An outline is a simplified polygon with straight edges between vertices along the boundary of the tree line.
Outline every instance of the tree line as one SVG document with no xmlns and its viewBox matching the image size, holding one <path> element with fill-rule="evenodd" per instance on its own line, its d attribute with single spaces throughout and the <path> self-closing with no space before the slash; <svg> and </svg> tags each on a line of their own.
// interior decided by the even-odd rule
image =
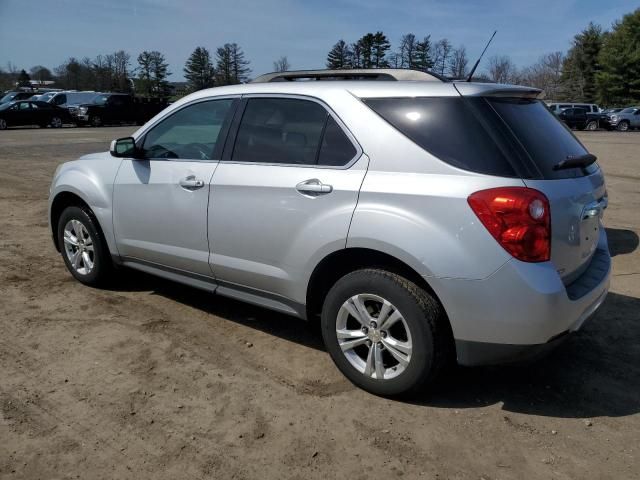
<svg viewBox="0 0 640 480">
<path fill-rule="evenodd" d="M 508 55 L 492 55 L 485 62 L 485 68 L 475 76 L 475 80 L 531 85 L 544 90 L 547 99 L 594 103 L 609 106 L 622 106 L 640 102 L 640 7 L 614 23 L 609 31 L 593 23 L 576 35 L 566 53 L 559 51 L 544 54 L 532 64 L 519 69 Z M 171 74 L 165 56 L 159 51 L 143 51 L 136 59 L 137 66 L 131 69 L 131 57 L 127 52 L 120 50 L 113 53 L 78 59 L 71 57 L 52 71 L 38 64 L 28 71 L 18 69 L 10 62 L 5 70 L 0 69 L 0 90 L 12 88 L 17 84 L 28 86 L 30 80 L 56 80 L 56 87 L 70 89 L 104 91 L 134 91 L 151 96 L 163 96 L 167 94 L 168 78 Z M 396 47 L 392 48 L 389 38 L 381 30 L 365 34 L 355 41 L 348 43 L 341 39 L 329 50 L 326 60 L 326 67 L 332 69 L 361 68 L 410 68 L 427 70 L 452 78 L 465 78 L 469 72 L 469 59 L 464 45 L 455 46 L 446 38 L 434 40 L 427 34 L 417 35 L 410 33 L 401 36 Z M 226 43 L 211 53 L 203 46 L 196 47 L 187 60 L 183 69 L 189 92 L 215 86 L 247 82 L 251 73 L 250 62 L 246 59 L 242 48 L 235 43 Z M 273 62 L 273 69 L 280 72 L 289 70 L 291 66 L 285 55 Z"/>
<path fill-rule="evenodd" d="M 111 54 L 98 55 L 94 58 L 85 57 L 81 59 L 71 57 L 51 71 L 40 64 L 28 70 L 18 70 L 12 62 L 7 64 L 6 70 L 0 69 L 0 91 L 16 87 L 29 87 L 31 80 L 44 81 L 55 80 L 56 87 L 65 89 L 124 92 L 135 92 L 149 96 L 168 96 L 168 78 L 172 73 L 164 55 L 158 51 L 143 51 L 136 58 L 137 67 L 131 68 L 132 59 L 130 54 L 122 49 Z M 190 91 L 216 86 L 246 82 L 251 70 L 242 50 L 236 43 L 228 43 L 217 49 L 213 58 L 205 47 L 197 47 L 187 60 L 183 70 Z M 286 57 L 282 57 L 280 61 L 288 68 Z"/>
</svg>

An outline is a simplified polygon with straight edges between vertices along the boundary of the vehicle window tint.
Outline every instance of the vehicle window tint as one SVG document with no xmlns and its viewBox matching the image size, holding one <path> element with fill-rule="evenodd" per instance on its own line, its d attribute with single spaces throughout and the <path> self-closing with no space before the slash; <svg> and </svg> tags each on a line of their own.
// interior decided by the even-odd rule
<svg viewBox="0 0 640 480">
<path fill-rule="evenodd" d="M 22 110 L 26 110 L 30 109 L 29 103 L 27 102 L 23 102 L 19 104 L 19 109 Z"/>
<path fill-rule="evenodd" d="M 171 115 L 152 128 L 146 135 L 143 146 L 144 158 L 151 158 L 210 160 L 214 159 L 214 151 L 223 125 L 234 99 L 224 99 L 196 103 L 181 109 Z"/>
<path fill-rule="evenodd" d="M 572 106 L 570 105 L 560 105 L 560 107 L 558 108 L 563 109 L 569 108 Z"/>
<path fill-rule="evenodd" d="M 531 99 L 501 98 L 488 98 L 488 101 L 508 126 L 546 179 L 575 177 L 584 175 L 580 168 L 554 171 L 553 166 L 564 160 L 570 155 L 585 155 L 587 151 L 571 132 L 552 114 L 546 109 L 540 101 Z"/>
<path fill-rule="evenodd" d="M 329 116 L 327 121 L 320 149 L 318 160 L 318 165 L 335 166 L 343 166 L 350 162 L 356 154 L 357 150 L 333 117 Z"/>
<path fill-rule="evenodd" d="M 461 97 L 423 97 L 419 98 L 375 98 L 365 99 L 366 104 L 398 130 L 425 150 L 448 164 L 463 169 L 493 175 L 515 177 L 516 171 L 494 139 L 492 132 L 485 128 L 485 122 L 480 121 L 475 110 Z M 545 109 L 548 114 L 552 114 Z"/>
<path fill-rule="evenodd" d="M 247 103 L 238 131 L 231 160 L 247 162 L 312 165 L 316 163 L 321 134 L 328 114 L 322 106 L 315 102 L 296 99 L 272 98 L 251 98 Z"/>
</svg>

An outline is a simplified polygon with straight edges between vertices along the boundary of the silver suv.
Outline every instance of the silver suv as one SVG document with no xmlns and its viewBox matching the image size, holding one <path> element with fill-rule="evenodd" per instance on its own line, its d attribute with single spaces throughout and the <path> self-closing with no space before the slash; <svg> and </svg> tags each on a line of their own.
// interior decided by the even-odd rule
<svg viewBox="0 0 640 480">
<path fill-rule="evenodd" d="M 200 90 L 171 105 L 131 136 L 113 141 L 109 152 L 88 155 L 57 168 L 50 193 L 49 216 L 54 242 L 75 279 L 92 286 L 112 278 L 114 265 L 128 267 L 312 321 L 320 320 L 326 348 L 339 369 L 355 384 L 376 394 L 393 395 L 415 390 L 431 382 L 450 358 L 464 365 L 494 364 L 519 360 L 539 354 L 580 328 L 602 303 L 608 290 L 611 262 L 601 217 L 607 202 L 604 178 L 596 160 L 536 97 L 540 91 L 526 87 L 446 81 L 427 73 L 402 70 L 292 72 L 266 75 L 249 84 Z"/>
<path fill-rule="evenodd" d="M 615 128 L 621 131 L 627 131 L 633 128 L 640 128 L 640 107 L 628 107 L 618 112 L 608 115 L 607 118 L 608 122 L 605 122 L 605 126 L 610 130 Z"/>
</svg>

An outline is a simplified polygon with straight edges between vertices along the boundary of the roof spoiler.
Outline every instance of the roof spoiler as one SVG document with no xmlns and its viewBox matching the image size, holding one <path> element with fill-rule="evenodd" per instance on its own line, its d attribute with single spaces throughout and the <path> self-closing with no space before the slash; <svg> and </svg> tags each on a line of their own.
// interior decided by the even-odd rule
<svg viewBox="0 0 640 480">
<path fill-rule="evenodd" d="M 289 81 L 310 80 L 363 80 L 386 81 L 413 81 L 444 82 L 448 79 L 432 72 L 412 69 L 398 69 L 384 68 L 382 69 L 354 69 L 324 70 L 304 70 L 280 72 L 275 72 L 262 75 L 251 81 L 250 83 L 265 83 Z"/>
<path fill-rule="evenodd" d="M 458 92 L 463 96 L 480 96 L 503 97 L 536 98 L 538 98 L 542 92 L 542 90 L 536 88 L 523 86 L 499 84 L 486 84 L 459 82 L 454 82 L 454 85 Z"/>
</svg>

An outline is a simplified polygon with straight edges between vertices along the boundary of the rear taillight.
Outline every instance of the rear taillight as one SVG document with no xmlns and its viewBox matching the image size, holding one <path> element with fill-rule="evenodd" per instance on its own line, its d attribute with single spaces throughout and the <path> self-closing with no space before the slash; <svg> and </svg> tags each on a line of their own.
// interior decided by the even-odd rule
<svg viewBox="0 0 640 480">
<path fill-rule="evenodd" d="M 468 197 L 469 204 L 482 223 L 503 248 L 517 259 L 528 262 L 541 262 L 550 260 L 550 241 L 551 235 L 549 203 L 545 195 L 534 189 L 522 187 L 502 187 L 475 192 Z"/>
</svg>

